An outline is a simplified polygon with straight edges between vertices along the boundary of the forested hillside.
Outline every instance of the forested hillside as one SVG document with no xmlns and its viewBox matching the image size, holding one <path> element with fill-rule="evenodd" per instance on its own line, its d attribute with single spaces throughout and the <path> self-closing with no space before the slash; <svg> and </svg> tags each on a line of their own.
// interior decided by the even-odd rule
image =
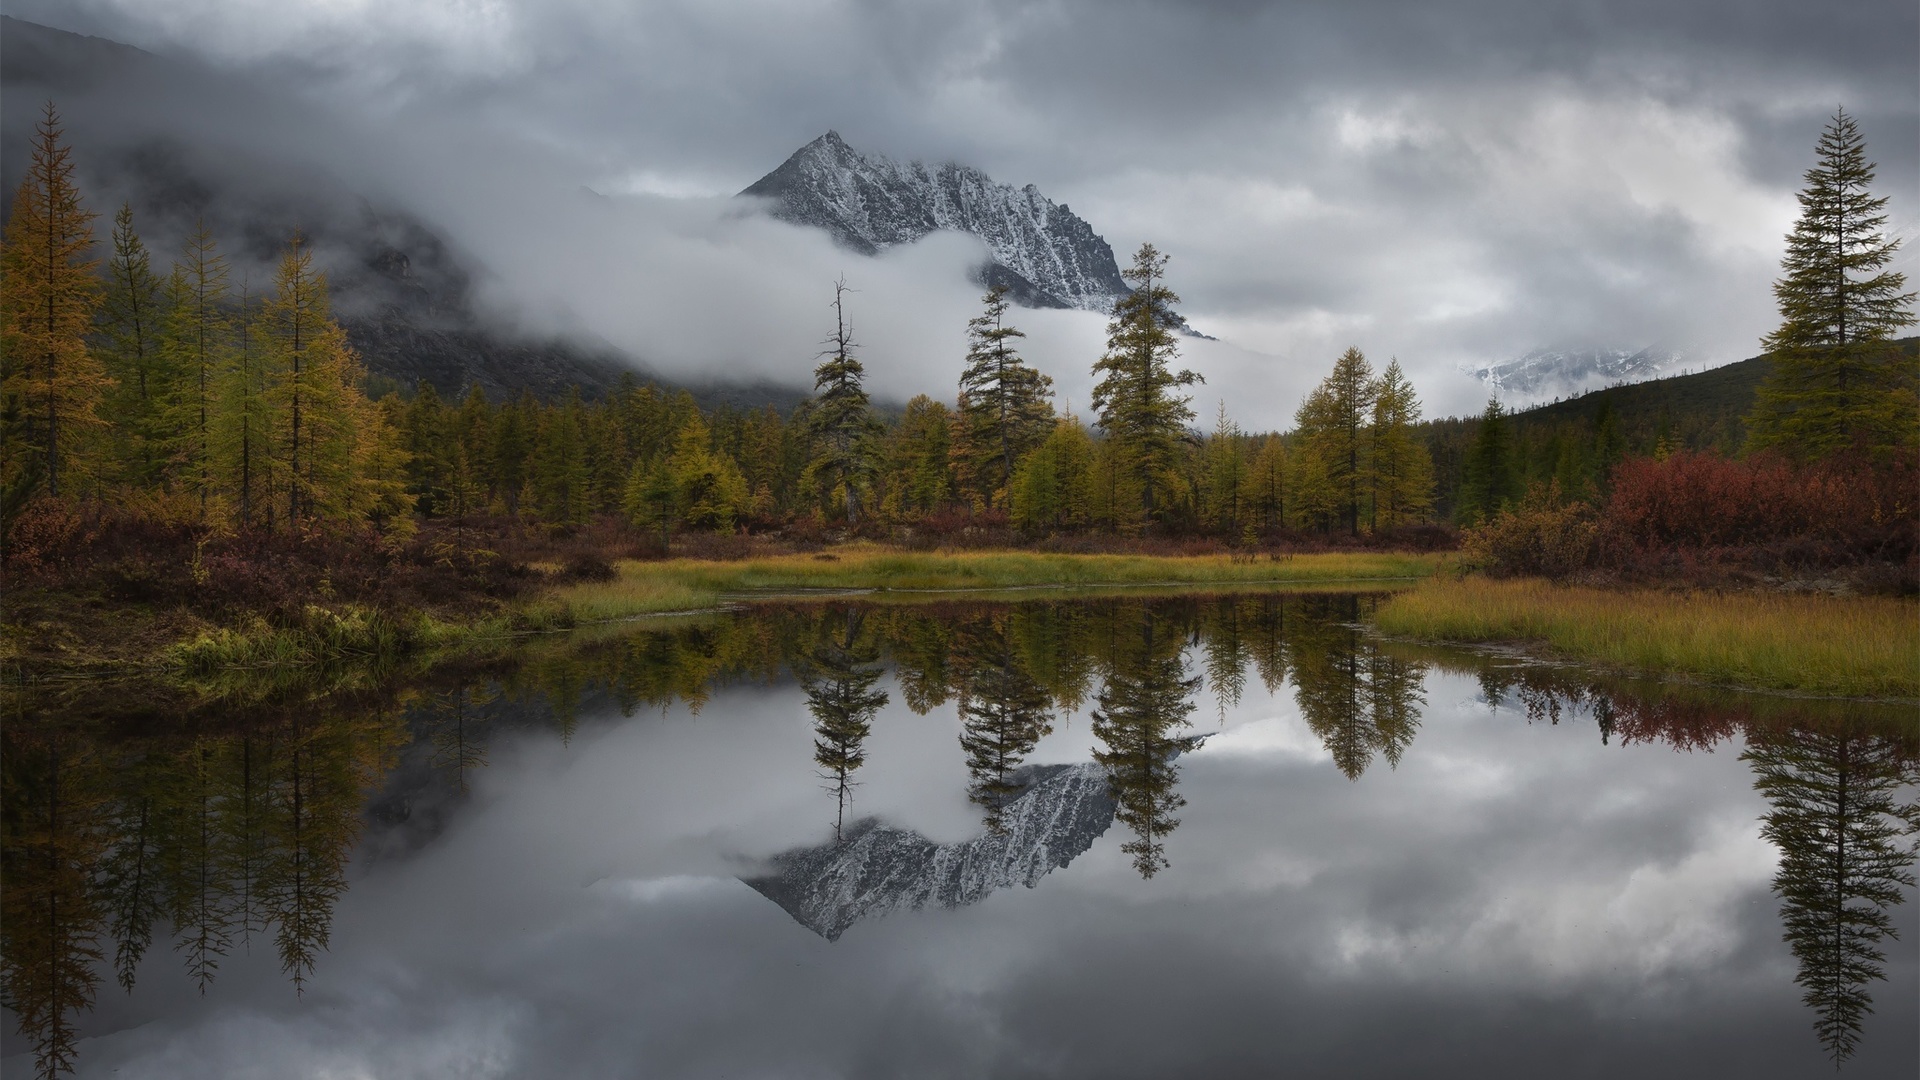
<svg viewBox="0 0 1920 1080">
<path fill-rule="evenodd" d="M 1748 415 L 1754 411 L 1756 392 L 1774 367 L 1768 356 L 1763 355 L 1701 372 L 1612 387 L 1512 413 L 1508 418 L 1521 488 L 1560 478 L 1567 489 L 1593 485 L 1602 472 L 1622 459 L 1678 450 L 1737 455 L 1746 447 Z M 1437 516 L 1451 518 L 1458 507 L 1469 448 L 1483 417 L 1452 417 L 1424 422 L 1417 429 L 1433 456 L 1435 468 L 1435 507 Z M 1892 341 L 1910 368 L 1920 361 L 1920 336 Z"/>
</svg>

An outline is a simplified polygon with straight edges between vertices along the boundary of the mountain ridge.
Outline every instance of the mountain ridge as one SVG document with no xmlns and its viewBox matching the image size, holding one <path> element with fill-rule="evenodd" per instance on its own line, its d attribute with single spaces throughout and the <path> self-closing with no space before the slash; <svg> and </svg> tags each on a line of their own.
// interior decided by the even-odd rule
<svg viewBox="0 0 1920 1080">
<path fill-rule="evenodd" d="M 900 162 L 855 150 L 831 129 L 794 152 L 781 164 L 738 194 L 768 201 L 773 216 L 792 223 L 824 229 L 847 248 L 868 256 L 941 230 L 963 231 L 983 240 L 992 257 L 975 271 L 978 283 L 1006 286 L 1013 298 L 1024 306 L 1110 311 L 1114 300 L 1129 293 L 1109 244 L 1065 204 L 1054 203 L 1031 184 L 1020 187 L 995 182 L 983 171 L 953 162 L 929 166 L 919 161 Z"/>
</svg>

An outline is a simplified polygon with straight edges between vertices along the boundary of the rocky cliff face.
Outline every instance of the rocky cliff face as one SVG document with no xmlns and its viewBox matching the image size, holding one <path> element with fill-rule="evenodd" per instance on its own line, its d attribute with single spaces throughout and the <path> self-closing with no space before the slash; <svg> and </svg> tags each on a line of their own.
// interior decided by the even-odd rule
<svg viewBox="0 0 1920 1080">
<path fill-rule="evenodd" d="M 768 199 L 776 216 L 791 222 L 825 229 L 852 250 L 871 255 L 896 244 L 910 243 L 943 228 L 980 236 L 989 249 L 992 261 L 978 270 L 981 283 L 1006 284 L 1017 301 L 1033 307 L 1069 307 L 1106 312 L 1115 298 L 1128 292 L 1110 246 L 1065 205 L 1052 203 L 1031 184 L 1021 188 L 996 183 L 979 170 L 952 163 L 933 166 L 861 154 L 831 131 L 795 152 L 788 160 L 740 194 Z"/>
<path fill-rule="evenodd" d="M 954 844 L 939 845 L 916 833 L 868 819 L 854 826 L 841 841 L 788 852 L 773 859 L 773 872 L 745 882 L 782 907 L 800 924 L 833 941 L 856 921 L 892 911 L 933 906 L 952 908 L 975 903 L 991 892 L 1021 883 L 1030 888 L 1048 873 L 1087 851 L 1113 820 L 1115 810 L 1105 770 L 1096 764 L 1035 766 L 1025 770 L 1026 787 L 1003 807 L 1004 830 Z"/>
</svg>

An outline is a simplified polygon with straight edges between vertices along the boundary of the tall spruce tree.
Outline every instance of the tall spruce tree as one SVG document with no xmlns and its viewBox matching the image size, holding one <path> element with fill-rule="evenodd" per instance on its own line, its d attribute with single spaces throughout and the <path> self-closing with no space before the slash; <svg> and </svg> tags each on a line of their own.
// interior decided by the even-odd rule
<svg viewBox="0 0 1920 1080">
<path fill-rule="evenodd" d="M 1490 398 L 1477 427 L 1466 457 L 1463 480 L 1457 497 L 1455 516 L 1457 522 L 1464 525 L 1476 525 L 1494 516 L 1501 509 L 1516 502 L 1521 494 L 1521 482 L 1516 466 L 1513 436 L 1506 411 L 1497 399 Z"/>
<path fill-rule="evenodd" d="M 1395 358 L 1374 384 L 1370 464 L 1368 471 L 1371 526 L 1376 529 L 1391 528 L 1423 519 L 1433 503 L 1433 467 L 1430 453 L 1412 429 L 1421 420 L 1419 401 Z"/>
<path fill-rule="evenodd" d="M 1182 324 L 1174 308 L 1180 298 L 1164 283 L 1168 256 L 1144 243 L 1123 275 L 1134 290 L 1117 301 L 1108 329 L 1108 351 L 1092 368 L 1097 379 L 1092 402 L 1111 446 L 1115 471 L 1110 488 L 1117 496 L 1123 479 L 1140 494 L 1137 508 L 1115 505 L 1109 508 L 1117 524 L 1134 520 L 1142 510 L 1150 520 L 1159 512 L 1158 497 L 1175 465 L 1180 444 L 1188 438 L 1186 423 L 1194 418 L 1190 397 L 1177 394 L 1178 388 L 1205 381 L 1191 370 L 1174 371 L 1170 365 L 1177 355 L 1176 333 Z"/>
<path fill-rule="evenodd" d="M 918 395 L 909 401 L 903 418 L 888 434 L 884 443 L 887 467 L 885 509 L 892 515 L 924 514 L 946 507 L 953 497 L 954 477 L 951 462 L 951 431 L 956 417 L 945 405 L 924 395 Z"/>
<path fill-rule="evenodd" d="M 1261 440 L 1259 448 L 1252 460 L 1248 488 L 1250 511 L 1257 518 L 1261 533 L 1269 533 L 1283 525 L 1287 508 L 1287 457 L 1284 442 L 1279 435 L 1269 434 Z"/>
<path fill-rule="evenodd" d="M 1011 490 L 1010 509 L 1014 524 L 1030 532 L 1084 528 L 1092 521 L 1093 469 L 1097 446 L 1078 417 L 1069 414 L 1057 419 L 1047 439 L 1018 463 Z"/>
<path fill-rule="evenodd" d="M 276 473 L 273 454 L 274 422 L 270 398 L 270 356 L 257 329 L 258 316 L 250 282 L 244 280 L 233 322 L 233 341 L 230 359 L 221 372 L 216 390 L 216 406 L 212 436 L 212 455 L 221 487 L 228 494 L 236 520 L 244 528 L 268 519 Z"/>
<path fill-rule="evenodd" d="M 202 518 L 207 515 L 216 486 L 212 448 L 219 377 L 230 361 L 227 298 L 229 269 L 203 219 L 184 242 L 180 259 L 175 263 L 171 295 L 173 303 L 166 320 L 166 344 L 172 377 L 165 409 L 167 440 L 178 478 L 198 497 Z"/>
<path fill-rule="evenodd" d="M 102 424 L 96 412 L 111 381 L 87 343 L 101 291 L 92 254 L 94 214 L 85 208 L 73 179 L 74 167 L 55 108 L 49 101 L 35 129 L 28 168 L 16 193 L 0 253 L 0 395 L 6 398 L 7 431 L 0 434 L 0 481 L 10 494 L 41 481 L 51 495 L 61 495 L 64 470 L 81 446 L 83 434 Z"/>
<path fill-rule="evenodd" d="M 1299 451 L 1296 455 L 1296 505 L 1305 522 L 1324 528 L 1343 527 L 1352 535 L 1357 535 L 1370 488 L 1368 428 L 1377 388 L 1369 365 L 1358 348 L 1349 348 L 1337 359 L 1333 369 L 1303 403 L 1296 415 Z"/>
<path fill-rule="evenodd" d="M 158 475 L 160 459 L 158 415 L 166 390 L 160 383 L 162 320 L 162 281 L 151 269 L 151 255 L 134 228 L 132 208 L 124 204 L 115 216 L 104 294 L 97 322 L 100 358 L 114 383 L 101 408 L 113 431 L 113 452 L 122 478 L 137 484 L 149 483 Z"/>
<path fill-rule="evenodd" d="M 1205 443 L 1204 466 L 1201 487 L 1203 495 L 1203 516 L 1205 523 L 1230 540 L 1240 538 L 1243 525 L 1250 525 L 1253 500 L 1247 440 L 1239 427 L 1230 417 L 1223 399 L 1219 407 L 1215 430 Z"/>
<path fill-rule="evenodd" d="M 326 276 L 313 268 L 311 250 L 298 235 L 289 242 L 278 266 L 274 292 L 264 304 L 262 318 L 273 377 L 270 386 L 278 459 L 284 475 L 287 523 L 294 526 L 309 520 L 368 518 L 393 521 L 404 529 L 413 500 L 405 493 L 404 452 L 384 413 L 366 398 L 360 387 L 364 373 L 339 324 L 332 318 Z"/>
<path fill-rule="evenodd" d="M 845 295 L 849 291 L 843 279 L 835 283 L 834 307 L 837 327 L 820 355 L 824 360 L 815 370 L 815 396 L 808 422 L 816 443 L 816 452 L 802 480 L 820 492 L 826 502 L 840 501 L 849 524 L 858 522 L 863 498 L 872 481 L 876 443 L 884 429 L 872 412 L 864 385 L 864 367 L 853 355 L 857 346 L 845 308 Z"/>
<path fill-rule="evenodd" d="M 994 284 L 983 297 L 984 311 L 967 323 L 968 352 L 959 381 L 960 410 L 967 428 L 970 472 L 986 505 L 1006 505 L 1007 489 L 1019 459 L 1046 438 L 1052 429 L 1051 378 L 1026 365 L 1012 343 L 1025 334 L 1005 322 L 1007 286 Z"/>
<path fill-rule="evenodd" d="M 1754 413 L 1747 419 L 1751 445 L 1810 458 L 1849 448 L 1880 452 L 1913 442 L 1920 424 L 1912 365 L 1885 344 L 1896 329 L 1913 323 L 1914 293 L 1904 291 L 1905 275 L 1886 268 L 1902 241 L 1883 236 L 1888 198 L 1870 194 L 1876 167 L 1866 159 L 1864 141 L 1853 118 L 1840 109 L 1830 121 L 1816 144 L 1817 164 L 1804 175 L 1805 186 L 1797 195 L 1803 212 L 1788 238 L 1782 277 L 1773 285 L 1783 322 L 1762 344 L 1773 353 L 1773 369 L 1758 391 Z"/>
<path fill-rule="evenodd" d="M 749 509 L 750 493 L 743 476 L 734 460 L 724 452 L 712 449 L 710 428 L 696 409 L 688 418 L 675 439 L 674 450 L 666 462 L 672 483 L 674 504 L 679 517 L 688 527 L 723 532 L 731 530 L 736 520 Z"/>
</svg>

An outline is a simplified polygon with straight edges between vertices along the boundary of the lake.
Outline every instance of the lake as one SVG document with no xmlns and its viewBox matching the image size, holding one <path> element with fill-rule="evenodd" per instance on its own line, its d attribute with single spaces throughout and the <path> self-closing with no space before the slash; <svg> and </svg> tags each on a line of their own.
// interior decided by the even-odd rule
<svg viewBox="0 0 1920 1080">
<path fill-rule="evenodd" d="M 1913 705 L 1808 700 L 1620 678 L 1508 656 L 1382 641 L 1364 629 L 1368 596 L 1245 593 L 897 604 L 842 598 L 766 602 L 742 611 L 594 628 L 436 670 L 235 676 L 198 688 L 85 682 L 15 690 L 4 730 L 6 1074 L 150 1077 L 525 1077 L 1816 1076 L 1912 1077 L 1920 1072 L 1920 930 L 1912 876 L 1920 729 Z"/>
</svg>

